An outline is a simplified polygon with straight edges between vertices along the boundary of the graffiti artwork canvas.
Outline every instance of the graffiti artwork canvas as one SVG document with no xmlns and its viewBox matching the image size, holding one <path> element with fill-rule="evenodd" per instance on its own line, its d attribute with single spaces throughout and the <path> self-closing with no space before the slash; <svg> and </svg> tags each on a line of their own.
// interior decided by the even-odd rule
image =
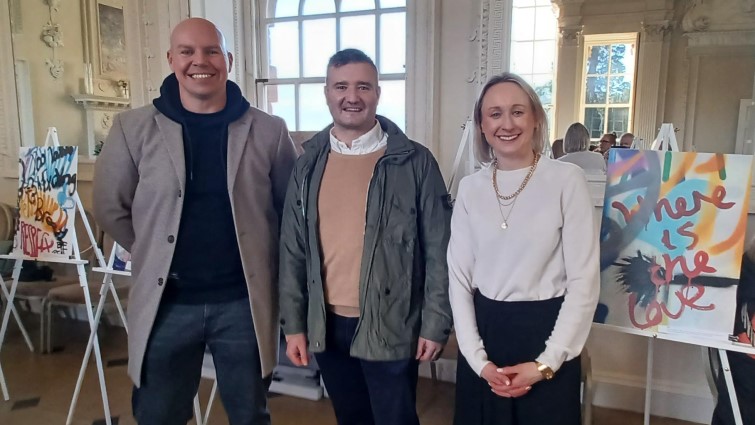
<svg viewBox="0 0 755 425">
<path fill-rule="evenodd" d="M 59 147 L 28 147 L 20 149 L 19 169 L 18 209 L 19 215 L 14 242 L 14 251 L 29 257 L 45 260 L 69 260 L 74 253 L 75 232 L 74 228 L 75 214 L 75 197 L 77 186 L 77 147 L 61 146 Z"/>
<path fill-rule="evenodd" d="M 658 332 L 677 332 L 695 334 L 707 339 L 726 340 L 731 332 L 735 315 L 736 293 L 743 251 L 749 199 L 752 156 L 623 149 L 611 150 L 607 172 L 601 231 L 601 293 L 595 321 L 628 328 Z"/>
</svg>

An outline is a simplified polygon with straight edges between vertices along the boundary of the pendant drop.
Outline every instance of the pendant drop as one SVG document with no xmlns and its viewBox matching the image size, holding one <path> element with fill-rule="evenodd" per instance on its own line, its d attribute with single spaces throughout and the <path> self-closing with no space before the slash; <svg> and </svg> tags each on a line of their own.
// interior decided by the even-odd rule
<svg viewBox="0 0 755 425">
<path fill-rule="evenodd" d="M 503 229 L 507 229 L 508 227 L 507 223 L 505 222 L 506 221 L 502 222 L 500 226 L 502 230 Z"/>
</svg>

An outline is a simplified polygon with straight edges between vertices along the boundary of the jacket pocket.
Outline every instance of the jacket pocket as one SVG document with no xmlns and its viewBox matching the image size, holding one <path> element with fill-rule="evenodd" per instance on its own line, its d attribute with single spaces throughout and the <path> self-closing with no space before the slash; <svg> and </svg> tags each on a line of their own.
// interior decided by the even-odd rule
<svg viewBox="0 0 755 425">
<path fill-rule="evenodd" d="M 375 281 L 380 282 L 377 290 L 379 333 L 387 346 L 394 347 L 411 343 L 413 335 L 411 320 L 413 261 L 413 254 L 415 242 L 413 238 L 405 238 L 391 235 L 381 241 L 379 252 L 382 267 L 375 271 Z"/>
</svg>

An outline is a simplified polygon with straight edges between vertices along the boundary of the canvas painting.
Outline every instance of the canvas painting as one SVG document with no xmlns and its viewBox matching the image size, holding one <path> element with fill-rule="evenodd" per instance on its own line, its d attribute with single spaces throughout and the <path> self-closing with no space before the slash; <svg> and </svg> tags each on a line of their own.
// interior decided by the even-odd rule
<svg viewBox="0 0 755 425">
<path fill-rule="evenodd" d="M 19 216 L 14 243 L 14 251 L 30 257 L 42 260 L 68 260 L 74 255 L 75 241 L 74 221 L 75 217 L 75 196 L 77 189 L 77 147 L 61 146 L 59 147 L 24 147 L 20 148 L 18 203 Z"/>
<path fill-rule="evenodd" d="M 595 321 L 603 323 L 647 331 L 688 333 L 715 340 L 726 340 L 732 331 L 736 305 L 736 293 L 743 251 L 749 199 L 752 156 L 623 149 L 612 149 L 609 157 L 601 229 L 601 293 Z"/>
<path fill-rule="evenodd" d="M 104 75 L 114 74 L 115 75 L 125 75 L 127 71 L 125 44 L 125 27 L 123 9 L 121 8 L 98 2 L 97 7 L 100 44 L 100 61 L 101 73 Z"/>
</svg>

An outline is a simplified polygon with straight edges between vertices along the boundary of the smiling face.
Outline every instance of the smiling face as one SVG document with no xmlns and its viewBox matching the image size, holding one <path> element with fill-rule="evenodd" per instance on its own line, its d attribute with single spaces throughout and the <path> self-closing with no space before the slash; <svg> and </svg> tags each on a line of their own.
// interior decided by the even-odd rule
<svg viewBox="0 0 755 425">
<path fill-rule="evenodd" d="M 226 101 L 226 83 L 232 64 L 232 55 L 226 51 L 222 35 L 212 23 L 206 20 L 198 18 L 192 18 L 183 21 L 176 26 L 171 36 L 171 47 L 167 54 L 168 62 L 178 81 L 181 101 L 186 109 L 193 112 L 204 113 L 216 112 L 222 110 Z"/>
<path fill-rule="evenodd" d="M 358 62 L 350 63 L 338 67 L 332 66 L 328 68 L 325 90 L 326 101 L 334 122 L 333 134 L 341 141 L 348 144 L 374 127 L 376 118 L 376 110 L 380 95 L 380 90 L 377 79 L 377 72 L 371 64 Z"/>
<path fill-rule="evenodd" d="M 498 161 L 499 168 L 506 169 L 513 169 L 522 168 L 530 165 L 534 156 L 533 147 L 533 140 L 537 123 L 536 117 L 531 104 L 530 98 L 520 86 L 512 82 L 503 82 L 490 87 L 483 97 L 481 105 L 481 118 L 480 129 Z"/>
</svg>

